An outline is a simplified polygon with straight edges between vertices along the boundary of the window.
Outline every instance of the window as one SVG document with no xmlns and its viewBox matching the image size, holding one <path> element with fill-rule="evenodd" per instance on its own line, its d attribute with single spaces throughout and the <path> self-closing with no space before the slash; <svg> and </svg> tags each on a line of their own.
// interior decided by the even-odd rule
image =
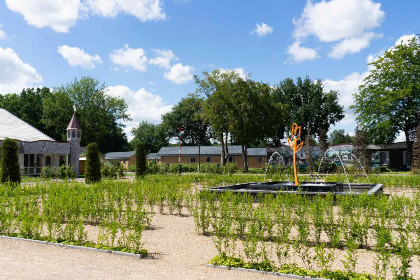
<svg viewBox="0 0 420 280">
<path fill-rule="evenodd" d="M 69 131 L 67 131 L 67 138 L 70 138 L 71 136 L 71 132 Z"/>
<path fill-rule="evenodd" d="M 196 160 L 195 156 L 191 156 L 190 161 L 191 163 L 195 163 L 196 161 Z"/>
<path fill-rule="evenodd" d="M 231 163 L 235 162 L 234 161 L 234 157 L 233 156 L 229 156 L 228 158 L 228 162 Z"/>
<path fill-rule="evenodd" d="M 123 160 L 124 165 L 126 162 L 126 160 Z"/>
<path fill-rule="evenodd" d="M 208 163 L 212 162 L 211 161 L 211 157 L 209 156 L 207 156 L 206 161 Z"/>
<path fill-rule="evenodd" d="M 76 136 L 76 131 L 74 130 L 72 130 L 72 137 L 75 138 Z"/>
<path fill-rule="evenodd" d="M 257 162 L 260 162 L 258 163 L 262 162 L 262 157 L 257 157 Z"/>
<path fill-rule="evenodd" d="M 80 130 L 78 130 L 77 133 L 77 138 L 80 138 L 81 136 Z"/>
<path fill-rule="evenodd" d="M 45 166 L 46 166 L 50 167 L 51 165 L 52 159 L 51 161 L 51 156 L 46 156 L 45 162 Z"/>
</svg>

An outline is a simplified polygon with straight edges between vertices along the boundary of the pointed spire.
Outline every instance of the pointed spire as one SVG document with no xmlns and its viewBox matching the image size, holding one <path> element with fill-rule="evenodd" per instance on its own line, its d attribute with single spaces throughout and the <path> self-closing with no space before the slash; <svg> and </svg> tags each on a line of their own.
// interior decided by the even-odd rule
<svg viewBox="0 0 420 280">
<path fill-rule="evenodd" d="M 67 128 L 67 130 L 71 129 L 75 129 L 80 130 L 81 128 L 75 115 L 74 113 L 73 116 Z"/>
</svg>

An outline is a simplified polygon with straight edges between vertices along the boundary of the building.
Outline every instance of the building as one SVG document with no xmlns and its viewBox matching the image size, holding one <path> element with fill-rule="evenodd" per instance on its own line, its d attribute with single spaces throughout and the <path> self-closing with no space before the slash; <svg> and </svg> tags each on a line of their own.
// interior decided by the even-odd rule
<svg viewBox="0 0 420 280">
<path fill-rule="evenodd" d="M 127 168 L 131 165 L 134 165 L 136 157 L 135 156 L 135 151 L 131 151 L 127 152 L 111 152 L 104 155 L 104 161 L 118 161 L 126 168 Z"/>
<path fill-rule="evenodd" d="M 181 163 L 198 163 L 199 159 L 201 163 L 220 163 L 221 155 L 221 146 L 182 146 L 180 152 L 179 147 L 162 147 L 157 154 L 161 159 L 162 163 L 179 163 L 179 157 L 181 154 Z M 267 155 L 266 148 L 248 148 L 248 167 L 253 168 L 260 168 L 264 167 L 267 161 Z M 241 146 L 237 145 L 232 146 L 228 146 L 228 163 L 234 163 L 238 169 L 242 169 L 244 167 L 243 162 Z"/>
<path fill-rule="evenodd" d="M 368 148 L 371 152 L 371 167 L 378 167 L 382 166 L 394 169 L 400 169 L 411 164 L 407 161 L 407 146 L 405 142 L 399 142 L 388 144 L 368 145 Z M 315 160 L 325 158 L 327 158 L 335 162 L 339 165 L 343 164 L 348 165 L 356 163 L 358 160 L 353 153 L 354 148 L 352 144 L 339 144 L 335 145 L 329 145 L 328 152 L 324 155 L 319 155 L 319 146 L 312 146 L 312 155 Z M 292 164 L 292 151 L 289 146 L 284 145 L 280 147 L 267 147 L 267 152 L 270 157 L 276 150 L 280 154 L 285 164 Z M 305 153 L 307 152 L 307 148 L 305 145 L 304 148 L 299 151 L 297 155 L 299 160 L 299 164 L 304 165 L 306 164 L 306 158 Z"/>
<path fill-rule="evenodd" d="M 148 162 L 153 161 L 157 162 L 158 163 L 162 162 L 161 161 L 161 157 L 156 153 L 149 153 L 147 156 L 147 160 Z"/>
<path fill-rule="evenodd" d="M 21 169 L 21 173 L 25 175 L 39 175 L 43 166 L 58 167 L 63 164 L 69 164 L 74 167 L 77 175 L 79 174 L 79 167 L 78 163 L 81 134 L 81 129 L 74 114 L 67 129 L 67 142 L 56 141 L 32 126 L 5 110 L 0 108 L 0 147 L 3 140 L 8 138 L 16 140 L 19 148 L 19 162 Z"/>
</svg>

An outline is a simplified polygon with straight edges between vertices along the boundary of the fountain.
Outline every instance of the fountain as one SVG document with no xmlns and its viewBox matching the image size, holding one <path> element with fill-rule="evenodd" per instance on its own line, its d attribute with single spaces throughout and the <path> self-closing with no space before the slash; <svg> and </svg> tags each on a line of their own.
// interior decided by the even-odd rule
<svg viewBox="0 0 420 280">
<path fill-rule="evenodd" d="M 208 189 L 211 192 L 224 193 L 222 192 L 247 193 L 252 195 L 265 194 L 292 193 L 296 193 L 307 196 L 324 195 L 331 193 L 335 196 L 346 195 L 351 195 L 365 194 L 375 196 L 383 192 L 383 184 L 364 184 L 350 183 L 342 159 L 338 156 L 346 175 L 347 183 L 343 184 L 342 182 L 303 182 L 299 183 L 297 169 L 297 153 L 303 148 L 303 141 L 299 142 L 301 134 L 301 127 L 294 123 L 292 127 L 291 137 L 287 139 L 289 145 L 293 152 L 294 178 L 294 182 L 287 181 L 267 182 L 254 182 L 225 186 L 215 187 Z M 273 157 L 274 153 L 270 158 L 269 162 L 276 160 Z M 328 151 L 327 150 L 324 157 Z M 323 157 L 321 161 L 322 164 Z M 366 172 L 363 170 L 367 176 Z"/>
</svg>

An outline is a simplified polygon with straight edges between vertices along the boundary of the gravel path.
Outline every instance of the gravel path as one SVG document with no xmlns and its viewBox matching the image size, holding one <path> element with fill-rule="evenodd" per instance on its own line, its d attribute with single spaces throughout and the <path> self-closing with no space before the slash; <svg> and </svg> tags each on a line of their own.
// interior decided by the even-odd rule
<svg viewBox="0 0 420 280">
<path fill-rule="evenodd" d="M 231 271 L 206 267 L 206 263 L 217 254 L 210 238 L 197 235 L 194 229 L 194 222 L 192 218 L 164 215 L 156 215 L 153 219 L 154 230 L 149 230 L 144 232 L 145 247 L 152 253 L 156 253 L 154 259 L 137 259 L 83 250 L 77 250 L 37 244 L 21 241 L 0 239 L 0 279 L 267 279 L 274 279 L 281 280 L 285 278 L 238 271 Z"/>
</svg>

